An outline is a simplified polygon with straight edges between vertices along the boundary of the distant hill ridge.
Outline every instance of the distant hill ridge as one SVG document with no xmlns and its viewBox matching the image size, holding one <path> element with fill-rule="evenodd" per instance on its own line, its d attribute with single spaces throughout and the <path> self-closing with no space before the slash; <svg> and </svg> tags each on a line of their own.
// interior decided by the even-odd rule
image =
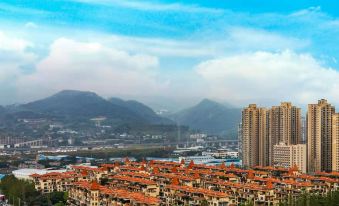
<svg viewBox="0 0 339 206">
<path fill-rule="evenodd" d="M 174 124 L 174 122 L 169 119 L 162 117 L 158 115 L 149 107 L 144 104 L 134 100 L 129 100 L 125 101 L 119 98 L 112 97 L 114 98 L 110 98 L 109 100 L 112 104 L 120 106 L 125 108 L 136 113 L 143 118 L 151 122 L 155 122 L 163 124 Z"/>
<path fill-rule="evenodd" d="M 186 125 L 193 129 L 199 130 L 205 132 L 209 134 L 224 135 L 235 137 L 237 133 L 237 128 L 239 123 L 241 119 L 241 109 L 223 105 L 217 102 L 208 99 L 204 99 L 199 103 L 192 107 L 178 112 L 169 116 L 169 118 L 181 125 Z"/>
<path fill-rule="evenodd" d="M 99 116 L 104 116 L 117 121 L 128 122 L 135 122 L 157 124 L 169 124 L 174 123 L 170 120 L 156 115 L 154 111 L 141 103 L 134 101 L 125 101 L 117 98 L 113 98 L 109 100 L 104 99 L 93 92 L 72 90 L 63 90 L 49 97 L 18 106 L 17 110 L 30 111 L 38 114 L 59 117 L 64 117 L 68 119 L 78 119 L 80 118 L 87 119 Z"/>
</svg>

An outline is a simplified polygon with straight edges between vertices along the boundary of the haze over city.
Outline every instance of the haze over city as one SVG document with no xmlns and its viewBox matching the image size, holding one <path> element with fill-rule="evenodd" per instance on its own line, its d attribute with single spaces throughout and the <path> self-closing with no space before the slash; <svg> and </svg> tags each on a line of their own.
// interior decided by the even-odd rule
<svg viewBox="0 0 339 206">
<path fill-rule="evenodd" d="M 106 97 L 119 97 L 139 100 L 152 106 L 170 102 L 177 107 L 183 108 L 195 104 L 203 98 L 208 98 L 239 107 L 255 102 L 265 106 L 278 104 L 282 101 L 290 101 L 302 107 L 321 98 L 326 98 L 333 104 L 339 105 L 339 70 L 339 50 L 336 45 L 339 39 L 338 5 L 334 2 L 306 1 L 263 2 L 258 0 L 246 1 L 184 1 L 178 2 L 170 0 L 146 1 L 114 0 L 71 0 L 49 1 L 42 4 L 40 1 L 17 1 L 5 0 L 0 3 L 0 104 L 24 103 L 46 97 L 65 89 L 92 91 Z"/>
</svg>

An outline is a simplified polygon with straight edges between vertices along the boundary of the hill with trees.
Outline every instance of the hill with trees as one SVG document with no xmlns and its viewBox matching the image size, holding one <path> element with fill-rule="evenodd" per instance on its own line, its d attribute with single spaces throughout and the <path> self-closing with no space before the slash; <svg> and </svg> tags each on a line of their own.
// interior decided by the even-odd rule
<svg viewBox="0 0 339 206">
<path fill-rule="evenodd" d="M 201 100 L 201 102 L 194 106 L 171 115 L 169 117 L 174 121 L 181 125 L 186 125 L 193 129 L 201 131 L 210 134 L 223 135 L 232 137 L 236 138 L 238 124 L 240 123 L 241 119 L 241 109 L 227 106 L 208 99 Z"/>
</svg>

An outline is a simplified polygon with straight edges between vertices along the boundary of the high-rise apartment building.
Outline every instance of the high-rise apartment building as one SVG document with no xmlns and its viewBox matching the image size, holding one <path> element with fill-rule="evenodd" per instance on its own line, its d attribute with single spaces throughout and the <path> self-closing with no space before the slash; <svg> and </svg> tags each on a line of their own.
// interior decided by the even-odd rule
<svg viewBox="0 0 339 206">
<path fill-rule="evenodd" d="M 280 106 L 274 106 L 270 109 L 260 108 L 255 104 L 251 104 L 243 110 L 241 128 L 239 135 L 242 139 L 243 165 L 251 167 L 257 165 L 265 166 L 269 165 L 276 166 L 293 166 L 295 163 L 301 171 L 315 172 L 320 171 L 339 171 L 339 114 L 335 114 L 335 108 L 324 99 L 320 99 L 317 104 L 309 104 L 306 119 L 301 119 L 301 109 L 294 106 L 288 102 L 282 102 Z"/>
<path fill-rule="evenodd" d="M 287 145 L 293 144 L 293 145 L 301 143 L 301 110 L 288 102 L 284 102 L 279 106 L 273 106 L 271 109 L 259 108 L 253 103 L 243 110 L 242 129 L 242 135 L 243 143 L 242 147 L 243 155 L 243 161 L 244 165 L 249 166 L 259 165 L 264 166 L 273 165 L 273 149 L 274 145 L 278 145 L 279 143 L 283 143 Z"/>
<path fill-rule="evenodd" d="M 242 147 L 243 165 L 250 167 L 258 165 L 267 165 L 268 155 L 268 144 L 269 146 L 267 131 L 266 132 L 267 126 L 267 112 L 265 108 L 258 108 L 256 104 L 251 104 L 243 110 L 242 115 Z"/>
<path fill-rule="evenodd" d="M 289 102 L 282 102 L 280 106 L 273 106 L 270 110 L 269 114 L 270 118 L 270 136 L 272 140 L 272 144 L 278 144 L 282 142 L 286 144 L 299 144 L 301 141 L 301 109 L 294 106 Z"/>
<path fill-rule="evenodd" d="M 308 157 L 308 172 L 325 171 L 332 171 L 332 116 L 335 112 L 335 108 L 324 99 L 320 99 L 317 104 L 309 104 L 307 114 L 307 135 Z"/>
<path fill-rule="evenodd" d="M 332 170 L 335 171 L 339 172 L 339 113 L 332 115 Z"/>
<path fill-rule="evenodd" d="M 274 145 L 273 150 L 273 166 L 290 168 L 296 165 L 301 172 L 306 173 L 307 169 L 307 153 L 306 148 L 307 150 L 306 144 L 288 145 L 282 142 L 277 145 Z"/>
<path fill-rule="evenodd" d="M 303 116 L 301 119 L 301 142 L 302 144 L 306 144 L 307 138 L 307 124 L 306 117 Z"/>
<path fill-rule="evenodd" d="M 270 165 L 274 164 L 273 163 L 273 149 L 274 145 L 279 145 L 277 144 L 283 143 L 287 145 L 295 145 L 301 143 L 302 130 L 301 129 L 301 109 L 294 106 L 289 102 L 282 102 L 280 106 L 273 106 L 269 111 L 269 128 L 270 150 Z"/>
<path fill-rule="evenodd" d="M 269 125 L 268 114 L 267 109 L 263 108 L 261 108 L 260 111 L 260 119 L 259 132 L 260 130 L 259 137 L 259 165 L 264 166 L 268 166 L 270 165 L 269 158 L 268 158 L 270 155 L 270 148 L 269 129 Z"/>
<path fill-rule="evenodd" d="M 242 157 L 243 152 L 242 145 L 243 142 L 242 137 L 242 124 L 241 122 L 238 126 L 238 156 L 241 160 L 243 156 Z"/>
</svg>

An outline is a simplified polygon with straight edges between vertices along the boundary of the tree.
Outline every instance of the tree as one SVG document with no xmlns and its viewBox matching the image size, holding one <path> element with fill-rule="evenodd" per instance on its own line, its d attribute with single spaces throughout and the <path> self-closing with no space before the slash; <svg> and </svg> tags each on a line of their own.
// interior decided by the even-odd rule
<svg viewBox="0 0 339 206">
<path fill-rule="evenodd" d="M 208 204 L 207 200 L 203 200 L 200 205 L 201 206 L 208 206 Z"/>
<path fill-rule="evenodd" d="M 19 180 L 12 175 L 9 175 L 2 179 L 1 183 L 0 184 L 0 188 L 5 195 L 14 206 L 19 205 L 19 203 L 24 204 L 33 205 L 31 204 L 35 197 L 39 196 L 40 194 L 35 190 L 34 185 L 30 182 L 22 180 Z"/>
<path fill-rule="evenodd" d="M 54 192 L 47 194 L 41 194 L 35 190 L 34 184 L 28 181 L 19 180 L 12 175 L 9 175 L 2 179 L 0 184 L 0 188 L 3 193 L 8 199 L 11 204 L 15 206 L 19 205 L 42 206 L 51 206 L 56 204 L 63 205 L 67 202 L 68 194 L 64 192 Z"/>
<path fill-rule="evenodd" d="M 304 193 L 298 198 L 293 202 L 293 205 L 300 206 L 338 206 L 339 204 L 339 191 L 333 191 L 335 192 L 330 192 L 324 196 L 319 194 L 314 194 Z"/>
</svg>

